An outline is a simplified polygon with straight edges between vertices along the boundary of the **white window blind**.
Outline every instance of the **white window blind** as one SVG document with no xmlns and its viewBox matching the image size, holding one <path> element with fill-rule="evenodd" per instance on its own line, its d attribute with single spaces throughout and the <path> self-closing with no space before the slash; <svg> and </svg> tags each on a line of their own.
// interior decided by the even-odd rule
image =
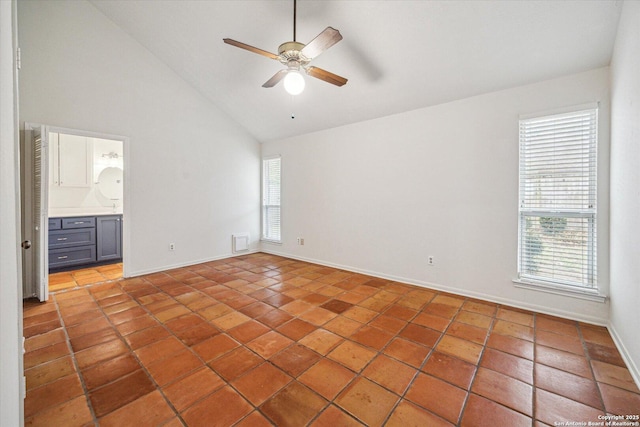
<svg viewBox="0 0 640 427">
<path fill-rule="evenodd" d="M 263 159 L 263 200 L 262 204 L 263 210 L 262 214 L 263 218 L 263 225 L 262 229 L 263 239 L 280 242 L 281 238 L 281 217 L 280 213 L 281 205 L 280 201 L 281 187 L 281 160 L 278 156 L 277 158 Z"/>
<path fill-rule="evenodd" d="M 547 284 L 596 289 L 596 202 L 597 178 L 596 171 L 597 149 L 597 108 L 562 114 L 520 120 L 520 150 L 519 183 L 520 200 L 519 215 L 519 277 L 523 280 Z"/>
</svg>

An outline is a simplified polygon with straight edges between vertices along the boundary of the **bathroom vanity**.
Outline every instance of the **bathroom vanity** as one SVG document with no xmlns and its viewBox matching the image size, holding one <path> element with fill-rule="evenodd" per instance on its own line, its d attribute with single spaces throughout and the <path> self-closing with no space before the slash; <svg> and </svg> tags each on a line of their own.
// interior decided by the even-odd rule
<svg viewBox="0 0 640 427">
<path fill-rule="evenodd" d="M 49 218 L 48 225 L 49 229 L 48 238 L 49 269 L 54 270 L 74 266 L 87 266 L 122 261 L 122 215 L 116 215 L 75 216 L 67 217 L 55 217 Z"/>
</svg>

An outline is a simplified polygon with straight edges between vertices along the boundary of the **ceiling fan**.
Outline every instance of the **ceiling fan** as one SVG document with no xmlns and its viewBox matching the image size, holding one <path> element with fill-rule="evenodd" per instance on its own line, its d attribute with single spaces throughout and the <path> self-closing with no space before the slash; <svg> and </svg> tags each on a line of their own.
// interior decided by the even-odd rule
<svg viewBox="0 0 640 427">
<path fill-rule="evenodd" d="M 347 83 L 347 79 L 315 66 L 309 66 L 310 61 L 341 40 L 342 36 L 338 30 L 328 27 L 306 45 L 296 41 L 296 0 L 294 0 L 293 15 L 293 41 L 284 42 L 278 47 L 278 55 L 229 38 L 224 38 L 223 41 L 228 44 L 237 47 L 259 54 L 278 61 L 287 66 L 287 68 L 279 71 L 261 86 L 269 89 L 284 79 L 285 90 L 293 95 L 297 95 L 304 90 L 305 82 L 300 71 L 302 70 L 308 75 L 337 86 L 342 86 Z"/>
</svg>

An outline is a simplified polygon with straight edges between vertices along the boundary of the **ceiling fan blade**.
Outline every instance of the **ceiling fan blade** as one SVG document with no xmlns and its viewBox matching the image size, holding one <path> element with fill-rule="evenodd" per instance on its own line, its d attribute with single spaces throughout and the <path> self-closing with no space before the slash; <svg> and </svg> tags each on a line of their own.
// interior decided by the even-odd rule
<svg viewBox="0 0 640 427">
<path fill-rule="evenodd" d="M 251 52 L 259 54 L 268 57 L 272 59 L 278 59 L 278 55 L 272 53 L 255 47 L 249 45 L 229 38 L 226 38 L 222 40 L 227 44 L 247 50 Z"/>
<path fill-rule="evenodd" d="M 301 51 L 302 54 L 309 59 L 313 59 L 338 42 L 343 38 L 339 31 L 331 27 L 327 27 L 327 28 L 306 45 Z"/>
<path fill-rule="evenodd" d="M 338 86 L 342 86 L 347 83 L 347 79 L 317 67 L 311 66 L 306 69 L 307 74 L 311 76 L 332 84 Z"/>
<path fill-rule="evenodd" d="M 262 85 L 262 87 L 267 88 L 273 87 L 274 86 L 282 80 L 286 75 L 288 71 L 288 70 L 284 69 L 279 71 L 266 82 Z"/>
</svg>

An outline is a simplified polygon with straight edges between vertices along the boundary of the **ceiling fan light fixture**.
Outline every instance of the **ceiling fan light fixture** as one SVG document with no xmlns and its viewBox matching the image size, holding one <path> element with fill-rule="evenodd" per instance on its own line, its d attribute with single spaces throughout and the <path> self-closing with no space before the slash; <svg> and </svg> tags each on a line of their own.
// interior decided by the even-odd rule
<svg viewBox="0 0 640 427">
<path fill-rule="evenodd" d="M 303 92 L 305 85 L 305 81 L 302 75 L 298 70 L 293 69 L 288 71 L 284 79 L 284 87 L 287 92 L 292 95 L 297 95 Z"/>
</svg>

